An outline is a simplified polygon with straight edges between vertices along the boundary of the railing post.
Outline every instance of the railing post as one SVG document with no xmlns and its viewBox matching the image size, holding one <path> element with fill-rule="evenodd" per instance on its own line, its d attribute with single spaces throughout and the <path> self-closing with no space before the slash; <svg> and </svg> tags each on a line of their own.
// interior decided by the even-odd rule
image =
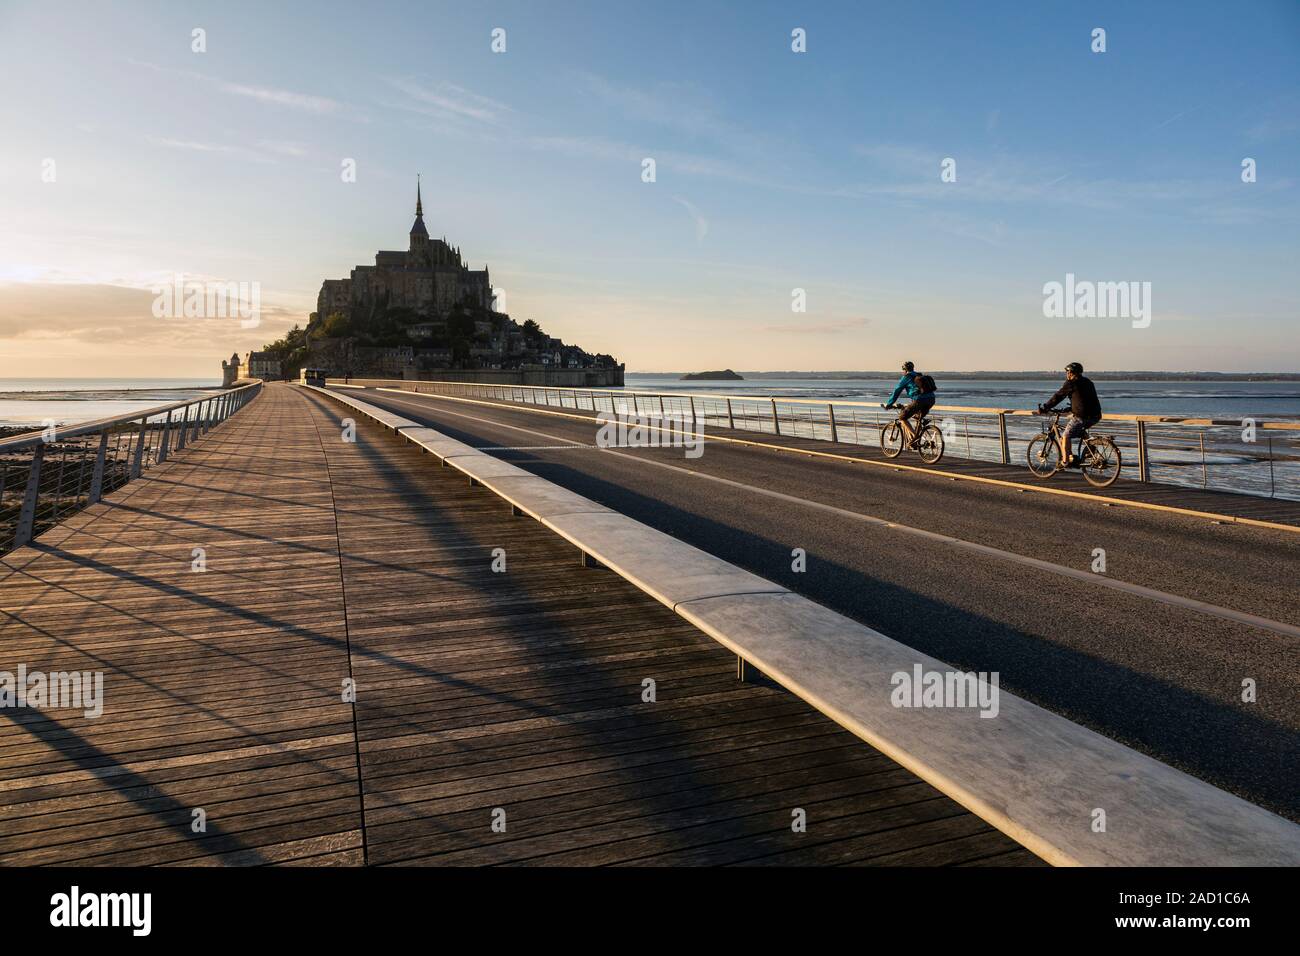
<svg viewBox="0 0 1300 956">
<path fill-rule="evenodd" d="M 1275 497 L 1276 493 L 1273 450 L 1271 434 L 1267 436 L 1268 444 L 1269 465 L 1270 475 L 1270 497 Z"/>
<path fill-rule="evenodd" d="M 27 544 L 31 540 L 38 497 L 41 471 L 46 445 L 43 441 L 34 448 L 28 479 L 13 541 L 13 547 L 17 548 Z"/>
<path fill-rule="evenodd" d="M 147 417 L 142 419 L 131 466 L 130 478 L 138 478 L 142 470 L 143 452 L 147 435 L 148 422 Z"/>
<path fill-rule="evenodd" d="M 691 416 L 692 425 L 694 426 L 697 420 L 695 403 L 693 395 L 689 396 Z"/>
<path fill-rule="evenodd" d="M 170 431 L 172 420 L 173 411 L 169 409 L 166 419 L 164 423 L 157 461 L 160 464 L 166 461 L 169 453 Z"/>
<path fill-rule="evenodd" d="M 832 403 L 828 402 L 828 415 L 832 442 L 838 442 L 838 437 L 837 424 Z"/>
<path fill-rule="evenodd" d="M 1137 424 L 1138 466 L 1138 481 L 1149 482 L 1149 466 L 1146 439 L 1146 423 L 1139 420 Z"/>
<path fill-rule="evenodd" d="M 731 398 L 729 396 L 726 400 L 728 423 L 729 429 L 735 430 L 734 418 Z"/>
<path fill-rule="evenodd" d="M 184 406 L 184 415 L 177 434 L 177 450 L 183 450 L 186 445 L 188 437 L 187 433 L 189 425 L 190 405 Z"/>
<path fill-rule="evenodd" d="M 1001 459 L 1002 464 L 1009 465 L 1010 461 L 1008 437 L 1007 433 L 1006 412 L 999 412 L 998 417 L 999 437 L 1000 441 Z"/>
<path fill-rule="evenodd" d="M 101 438 L 98 449 L 88 496 L 88 504 L 93 504 L 98 502 L 102 496 L 103 481 L 106 461 L 106 452 L 108 440 L 108 433 L 106 429 L 101 434 Z"/>
<path fill-rule="evenodd" d="M 775 398 L 771 399 L 772 413 L 772 418 L 774 426 L 775 435 L 781 435 L 780 430 L 778 413 Z"/>
</svg>

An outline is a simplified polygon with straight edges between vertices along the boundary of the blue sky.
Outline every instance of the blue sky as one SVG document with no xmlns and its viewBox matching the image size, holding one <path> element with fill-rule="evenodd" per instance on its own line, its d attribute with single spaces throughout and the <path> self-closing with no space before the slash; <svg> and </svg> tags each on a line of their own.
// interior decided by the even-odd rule
<svg viewBox="0 0 1300 956">
<path fill-rule="evenodd" d="M 381 249 L 405 248 L 417 171 L 424 175 L 425 221 L 505 290 L 507 310 L 589 350 L 614 352 L 633 370 L 890 368 L 907 356 L 931 368 L 1053 368 L 1072 358 L 1096 368 L 1282 370 L 1300 369 L 1296 279 L 1300 248 L 1300 3 L 1035 3 L 33 3 L 0 1 L 0 375 L 209 374 L 220 356 L 262 344 L 311 311 L 321 279 L 342 276 Z M 261 283 L 263 325 L 249 331 L 228 320 L 158 320 L 151 316 L 149 284 L 176 273 Z M 1152 282 L 1152 325 L 1137 330 L 1125 319 L 1044 319 L 1042 286 L 1069 273 L 1088 280 Z M 1242 158 L 1257 160 L 1258 182 L 1241 183 Z M 955 158 L 957 182 L 940 182 L 940 161 Z M 807 53 L 792 53 L 790 31 L 807 30 Z M 657 160 L 657 182 L 641 182 L 642 158 Z M 792 289 L 806 289 L 807 312 L 791 312 Z M 1106 29 L 1106 53 L 1090 51 L 1093 28 Z M 191 52 L 193 28 L 206 30 L 207 52 Z M 489 49 L 495 27 L 506 29 L 506 53 Z M 357 182 L 341 181 L 343 159 L 356 159 Z M 44 160 L 56 161 L 56 182 L 42 182 Z"/>
</svg>

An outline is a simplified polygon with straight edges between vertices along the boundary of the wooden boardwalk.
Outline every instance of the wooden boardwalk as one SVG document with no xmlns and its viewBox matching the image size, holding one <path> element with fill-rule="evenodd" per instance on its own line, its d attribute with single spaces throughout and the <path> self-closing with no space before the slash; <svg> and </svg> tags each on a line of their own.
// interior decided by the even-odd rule
<svg viewBox="0 0 1300 956">
<path fill-rule="evenodd" d="M 102 671 L 104 715 L 88 719 L 78 710 L 0 708 L 0 864 L 393 864 L 440 865 L 886 864 L 1033 865 L 1037 858 L 780 688 L 736 682 L 734 657 L 610 571 L 581 568 L 573 547 L 400 439 L 360 422 L 355 445 L 341 441 L 339 405 L 288 386 L 273 386 L 236 417 L 137 481 L 0 560 L 0 671 Z M 794 809 L 807 811 L 807 832 L 790 829 Z M 493 572 L 493 549 L 503 549 L 506 571 Z M 193 571 L 196 547 L 203 549 L 207 571 Z M 348 681 L 355 681 L 356 704 L 343 700 Z M 655 702 L 644 702 L 645 681 L 654 681 Z"/>
</svg>

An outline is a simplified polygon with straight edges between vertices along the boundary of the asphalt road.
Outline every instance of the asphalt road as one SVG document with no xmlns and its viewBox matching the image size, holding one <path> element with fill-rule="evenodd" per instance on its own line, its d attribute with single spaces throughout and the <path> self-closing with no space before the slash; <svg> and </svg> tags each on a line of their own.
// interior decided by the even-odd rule
<svg viewBox="0 0 1300 956">
<path fill-rule="evenodd" d="M 1005 689 L 1299 822 L 1300 820 L 1300 535 L 1100 504 L 715 442 L 697 459 L 686 459 L 681 449 L 597 449 L 594 423 L 431 396 L 401 395 L 369 389 L 350 393 L 457 438 L 765 577 L 963 670 L 997 671 Z M 806 572 L 791 571 L 794 548 L 807 551 Z M 1232 620 L 1232 611 L 1265 618 L 1273 627 Z M 1106 586 L 1108 580 L 1161 592 L 1155 596 Z M 1257 701 L 1242 702 L 1243 680 L 1255 681 Z M 1091 571 L 1097 548 L 1105 550 L 1105 574 Z M 1076 572 L 1035 567 L 1017 555 Z M 915 531 L 952 536 L 961 543 L 943 542 Z M 889 527 L 858 516 L 880 518 L 903 527 Z M 1210 607 L 1187 607 L 1184 598 Z"/>
</svg>

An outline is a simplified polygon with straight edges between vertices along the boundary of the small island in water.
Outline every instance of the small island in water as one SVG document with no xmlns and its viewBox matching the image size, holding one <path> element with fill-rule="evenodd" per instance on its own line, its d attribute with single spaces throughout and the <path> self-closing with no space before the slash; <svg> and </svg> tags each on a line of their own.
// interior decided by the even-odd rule
<svg viewBox="0 0 1300 956">
<path fill-rule="evenodd" d="M 680 380 L 687 381 L 744 381 L 743 377 L 730 369 L 718 370 L 683 374 Z"/>
</svg>

